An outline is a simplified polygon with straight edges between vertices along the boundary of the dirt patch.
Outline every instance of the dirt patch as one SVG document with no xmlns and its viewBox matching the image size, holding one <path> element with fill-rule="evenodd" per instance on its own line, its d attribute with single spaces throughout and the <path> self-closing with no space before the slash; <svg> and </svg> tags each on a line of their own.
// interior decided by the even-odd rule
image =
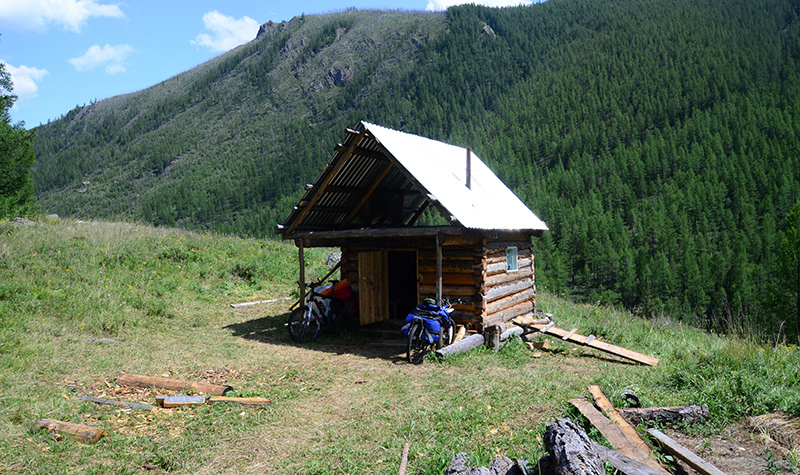
<svg viewBox="0 0 800 475">
<path fill-rule="evenodd" d="M 727 475 L 773 474 L 784 473 L 797 473 L 786 459 L 789 451 L 764 434 L 752 432 L 749 425 L 745 422 L 740 422 L 724 429 L 717 434 L 706 436 L 695 434 L 687 434 L 675 429 L 668 429 L 664 432 L 680 444 L 693 452 L 707 462 L 712 464 Z M 690 475 L 697 473 L 686 465 L 681 463 L 681 467 Z"/>
</svg>

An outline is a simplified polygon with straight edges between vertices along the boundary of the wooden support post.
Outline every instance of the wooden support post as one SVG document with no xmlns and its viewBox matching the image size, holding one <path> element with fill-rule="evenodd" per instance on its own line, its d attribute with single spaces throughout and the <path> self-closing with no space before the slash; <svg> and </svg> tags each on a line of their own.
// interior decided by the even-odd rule
<svg viewBox="0 0 800 475">
<path fill-rule="evenodd" d="M 441 306 L 444 303 L 442 302 L 443 296 L 443 284 L 442 282 L 443 278 L 442 261 L 443 263 L 442 247 L 444 239 L 444 235 L 442 233 L 438 233 L 436 237 L 436 268 L 437 273 L 436 282 L 436 289 L 437 294 L 436 296 L 437 304 Z"/>
<path fill-rule="evenodd" d="M 296 243 L 298 247 L 299 271 L 300 304 L 302 306 L 305 301 L 305 269 L 304 246 L 304 239 L 298 239 Z"/>
</svg>

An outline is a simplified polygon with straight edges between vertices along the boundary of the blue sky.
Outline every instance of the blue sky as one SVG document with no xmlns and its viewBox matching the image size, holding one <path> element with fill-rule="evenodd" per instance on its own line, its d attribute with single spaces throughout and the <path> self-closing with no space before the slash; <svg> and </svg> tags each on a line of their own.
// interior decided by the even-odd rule
<svg viewBox="0 0 800 475">
<path fill-rule="evenodd" d="M 112 0 L 0 0 L 0 60 L 10 74 L 18 100 L 11 112 L 12 122 L 24 121 L 27 129 L 61 116 L 76 106 L 117 95 L 141 90 L 198 65 L 234 47 L 254 39 L 260 25 L 269 21 L 280 22 L 302 14 L 326 13 L 352 7 L 385 9 L 442 10 L 451 5 L 467 2 L 456 0 L 307 0 L 279 1 L 227 0 L 223 2 L 206 0 L 130 0 L 119 2 Z M 473 0 L 469 2 L 495 6 L 527 4 L 538 0 Z"/>
</svg>

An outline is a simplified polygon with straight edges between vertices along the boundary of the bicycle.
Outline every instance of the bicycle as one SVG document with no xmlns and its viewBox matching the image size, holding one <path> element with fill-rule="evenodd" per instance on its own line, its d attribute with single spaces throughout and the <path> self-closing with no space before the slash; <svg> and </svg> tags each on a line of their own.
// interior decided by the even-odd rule
<svg viewBox="0 0 800 475">
<path fill-rule="evenodd" d="M 452 305 L 447 301 L 442 307 L 436 305 L 434 299 L 426 299 L 406 316 L 406 323 L 401 331 L 407 338 L 407 349 L 406 360 L 412 364 L 420 364 L 428 350 L 432 347 L 441 348 L 452 343 L 455 331 L 455 326 L 450 316 L 453 310 Z"/>
<path fill-rule="evenodd" d="M 331 285 L 324 285 L 320 282 L 305 284 L 310 290 L 306 297 L 306 304 L 293 311 L 289 316 L 287 324 L 289 334 L 292 340 L 297 343 L 309 343 L 315 341 L 323 328 L 337 334 L 345 325 L 351 313 L 346 306 L 355 297 L 347 279 L 340 281 L 332 281 Z"/>
</svg>

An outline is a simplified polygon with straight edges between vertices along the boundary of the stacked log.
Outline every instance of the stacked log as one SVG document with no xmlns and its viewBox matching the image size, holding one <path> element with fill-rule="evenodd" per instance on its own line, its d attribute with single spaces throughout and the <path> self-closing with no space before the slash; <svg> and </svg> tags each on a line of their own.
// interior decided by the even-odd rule
<svg viewBox="0 0 800 475">
<path fill-rule="evenodd" d="M 481 278 L 482 282 L 481 291 L 481 310 L 484 316 L 483 328 L 499 325 L 521 316 L 532 316 L 535 309 L 535 290 L 533 256 L 530 240 L 522 241 L 489 241 L 484 244 L 481 266 Z M 517 270 L 508 271 L 508 262 L 507 249 L 515 246 L 517 250 Z"/>
</svg>

